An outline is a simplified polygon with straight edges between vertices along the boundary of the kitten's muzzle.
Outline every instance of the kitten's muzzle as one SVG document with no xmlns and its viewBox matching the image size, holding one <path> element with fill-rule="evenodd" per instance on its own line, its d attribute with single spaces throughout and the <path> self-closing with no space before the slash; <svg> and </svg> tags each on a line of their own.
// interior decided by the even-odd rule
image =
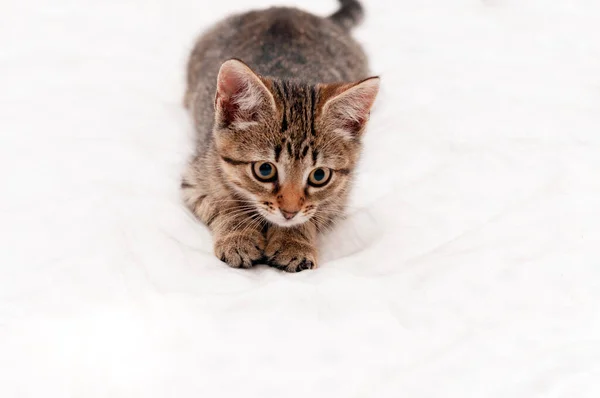
<svg viewBox="0 0 600 398">
<path fill-rule="evenodd" d="M 280 211 L 283 216 L 286 220 L 290 220 L 294 218 L 298 213 L 300 211 L 288 211 L 281 209 L 280 210 Z"/>
</svg>

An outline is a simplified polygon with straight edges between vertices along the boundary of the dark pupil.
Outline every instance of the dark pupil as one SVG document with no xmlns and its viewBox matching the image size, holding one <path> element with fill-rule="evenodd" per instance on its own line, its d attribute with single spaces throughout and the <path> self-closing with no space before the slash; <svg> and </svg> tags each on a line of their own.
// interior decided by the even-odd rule
<svg viewBox="0 0 600 398">
<path fill-rule="evenodd" d="M 260 164 L 259 171 L 261 175 L 261 176 L 266 177 L 270 176 L 272 172 L 272 167 L 271 165 L 267 163 Z"/>
<path fill-rule="evenodd" d="M 320 182 L 321 181 L 325 178 L 325 171 L 322 169 L 317 169 L 314 173 L 314 178 L 315 180 Z"/>
</svg>

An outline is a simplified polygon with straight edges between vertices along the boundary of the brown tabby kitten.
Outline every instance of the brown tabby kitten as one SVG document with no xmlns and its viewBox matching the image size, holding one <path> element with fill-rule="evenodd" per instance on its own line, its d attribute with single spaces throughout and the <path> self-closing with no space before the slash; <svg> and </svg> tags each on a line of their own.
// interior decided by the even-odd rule
<svg viewBox="0 0 600 398">
<path fill-rule="evenodd" d="M 188 86 L 185 102 L 192 115 L 198 135 L 197 151 L 184 176 L 182 186 L 185 202 L 198 218 L 210 227 L 214 235 L 215 255 L 230 266 L 248 268 L 260 261 L 292 273 L 317 266 L 316 234 L 343 215 L 354 171 L 361 149 L 361 137 L 379 88 L 379 78 L 369 78 L 366 57 L 359 45 L 351 38 L 349 31 L 362 17 L 362 8 L 356 0 L 341 0 L 342 8 L 327 19 L 292 8 L 273 8 L 233 16 L 221 22 L 200 37 L 191 55 L 188 67 Z"/>
</svg>

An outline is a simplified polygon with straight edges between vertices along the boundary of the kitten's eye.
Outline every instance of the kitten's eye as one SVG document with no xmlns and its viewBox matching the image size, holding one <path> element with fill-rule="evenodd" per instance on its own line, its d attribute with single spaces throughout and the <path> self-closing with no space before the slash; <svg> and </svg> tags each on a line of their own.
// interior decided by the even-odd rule
<svg viewBox="0 0 600 398">
<path fill-rule="evenodd" d="M 277 169 L 273 164 L 268 162 L 262 163 L 253 163 L 253 172 L 255 176 L 259 181 L 264 182 L 274 182 L 277 178 Z"/>
<path fill-rule="evenodd" d="M 309 176 L 308 181 L 309 184 L 315 187 L 321 187 L 326 185 L 329 181 L 332 173 L 330 169 L 326 168 L 317 168 L 312 171 Z"/>
</svg>

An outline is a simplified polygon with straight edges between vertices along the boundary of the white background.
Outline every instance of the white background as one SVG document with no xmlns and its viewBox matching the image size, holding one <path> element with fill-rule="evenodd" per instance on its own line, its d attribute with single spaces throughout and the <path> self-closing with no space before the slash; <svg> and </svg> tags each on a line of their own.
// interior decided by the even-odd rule
<svg viewBox="0 0 600 398">
<path fill-rule="evenodd" d="M 188 214 L 179 200 L 179 177 L 192 147 L 192 126 L 181 105 L 186 57 L 198 33 L 230 12 L 271 5 L 271 0 L 76 1 L 72 0 L 1 1 L 0 8 L 0 391 L 2 397 L 478 397 L 599 397 L 600 389 L 600 3 L 595 0 L 368 0 L 366 22 L 355 33 L 370 53 L 374 73 L 382 75 L 382 91 L 373 114 L 349 220 L 322 241 L 321 269 L 290 275 L 263 266 L 247 271 L 229 269 L 212 255 L 211 234 Z M 335 11 L 335 1 L 310 0 L 300 6 L 323 16 Z"/>
</svg>

